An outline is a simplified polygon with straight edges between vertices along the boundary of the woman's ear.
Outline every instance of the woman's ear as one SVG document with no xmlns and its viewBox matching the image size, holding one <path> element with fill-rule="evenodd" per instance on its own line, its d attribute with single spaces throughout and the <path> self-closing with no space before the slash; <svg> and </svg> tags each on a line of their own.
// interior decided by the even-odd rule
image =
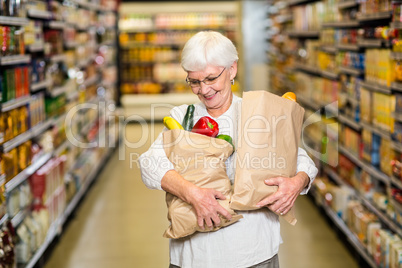
<svg viewBox="0 0 402 268">
<path fill-rule="evenodd" d="M 236 77 L 237 71 L 237 61 L 235 61 L 230 67 L 230 80 L 232 80 Z"/>
</svg>

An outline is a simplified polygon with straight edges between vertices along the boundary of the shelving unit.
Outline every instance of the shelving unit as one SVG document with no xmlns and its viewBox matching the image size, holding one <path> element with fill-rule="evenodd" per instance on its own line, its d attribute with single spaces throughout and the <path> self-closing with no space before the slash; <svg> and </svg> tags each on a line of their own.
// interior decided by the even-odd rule
<svg viewBox="0 0 402 268">
<path fill-rule="evenodd" d="M 104 114 L 105 122 L 101 116 L 94 117 L 89 110 L 81 109 L 74 115 L 71 122 L 65 119 L 71 118 L 70 108 L 83 103 L 97 104 L 101 101 L 113 105 L 118 101 L 117 74 L 117 62 L 115 45 L 117 38 L 117 4 L 114 0 L 102 1 L 105 6 L 85 1 L 70 1 L 58 2 L 48 10 L 49 6 L 45 5 L 46 11 L 38 3 L 38 11 L 30 6 L 26 13 L 26 18 L 0 16 L 0 27 L 15 26 L 3 29 L 3 38 L 10 31 L 24 30 L 26 36 L 34 37 L 19 40 L 21 46 L 5 52 L 9 55 L 0 57 L 0 68 L 3 86 L 3 101 L 0 105 L 0 120 L 5 123 L 0 125 L 0 161 L 7 159 L 17 159 L 18 164 L 10 173 L 11 161 L 6 163 L 7 170 L 0 169 L 0 184 L 4 192 L 0 193 L 5 199 L 0 205 L 7 208 L 7 212 L 0 220 L 0 227 L 4 227 L 9 220 L 17 231 L 22 226 L 31 227 L 25 223 L 28 216 L 34 221 L 34 203 L 25 196 L 25 202 L 15 206 L 15 197 L 25 195 L 27 190 L 34 192 L 32 179 L 45 167 L 61 169 L 52 178 L 52 187 L 56 185 L 55 178 L 60 178 L 59 185 L 43 205 L 48 211 L 50 227 L 40 247 L 32 249 L 33 245 L 28 245 L 30 251 L 35 251 L 32 256 L 15 256 L 15 263 L 18 268 L 35 267 L 55 238 L 61 234 L 64 225 L 112 153 L 117 141 L 112 141 L 108 135 L 119 138 L 114 120 L 110 120 L 115 115 L 113 111 L 97 109 Z M 83 149 L 64 137 L 67 130 L 71 132 L 78 141 L 94 141 L 103 139 L 114 144 L 106 144 L 106 148 Z M 75 183 L 76 193 L 70 189 L 68 199 L 66 190 L 70 183 Z M 90 167 L 90 174 L 85 174 L 80 169 L 81 164 Z M 87 133 L 76 133 L 80 126 L 87 124 Z M 75 175 L 79 182 L 71 182 L 67 177 Z M 26 241 L 20 237 L 15 239 L 19 243 Z M 33 68 L 32 74 L 27 72 L 29 66 Z M 66 165 L 65 169 L 59 164 L 52 164 L 62 162 Z M 36 151 L 34 156 L 24 152 Z M 57 198 L 57 210 L 53 203 Z M 32 145 L 39 149 L 32 150 Z M 85 154 L 85 158 L 77 156 Z M 42 138 L 47 135 L 47 140 Z"/>
<path fill-rule="evenodd" d="M 321 177 L 327 177 L 335 187 L 344 187 L 352 193 L 348 198 L 357 201 L 381 224 L 381 228 L 402 238 L 402 206 L 391 194 L 392 190 L 402 192 L 402 181 L 399 176 L 392 174 L 391 160 L 401 161 L 402 143 L 399 139 L 399 125 L 402 121 L 401 112 L 392 106 L 392 98 L 399 98 L 402 91 L 402 81 L 392 80 L 391 76 L 376 77 L 376 66 L 386 66 L 388 72 L 394 71 L 392 60 L 401 64 L 402 58 L 401 53 L 395 47 L 398 42 L 396 37 L 376 34 L 370 35 L 370 31 L 380 33 L 383 27 L 402 28 L 400 22 L 392 22 L 393 14 L 392 10 L 380 10 L 376 12 L 367 8 L 368 14 L 361 5 L 370 5 L 370 1 L 342 0 L 333 2 L 325 1 L 287 1 L 288 6 L 268 18 L 275 22 L 277 16 L 293 17 L 293 21 L 273 24 L 278 36 L 273 36 L 269 55 L 271 87 L 275 93 L 282 94 L 287 91 L 294 91 L 297 95 L 298 101 L 306 110 L 306 116 L 320 114 L 321 118 L 317 124 L 324 124 L 324 128 L 316 126 L 313 133 L 306 129 L 301 140 L 319 168 Z M 347 219 L 343 219 L 325 202 L 318 204 L 344 235 L 369 267 L 380 267 L 379 263 L 367 250 L 368 245 L 364 244 L 348 225 Z M 364 194 L 364 187 L 373 187 L 368 189 L 388 202 L 387 211 L 378 207 L 375 198 Z M 359 185 L 364 180 L 369 180 L 373 185 Z M 323 16 L 309 13 L 319 9 Z M 333 201 L 337 199 L 336 192 L 331 192 Z M 328 109 L 326 103 L 337 103 Z M 274 1 L 274 5 L 282 5 L 282 1 Z M 338 126 L 337 130 L 330 130 L 334 124 Z M 316 159 L 313 155 L 321 155 L 320 159 Z M 371 117 L 367 117 L 369 107 Z M 384 163 L 389 156 L 389 164 Z M 286 53 L 290 50 L 296 53 Z M 382 155 L 375 158 L 375 154 Z M 346 213 L 346 206 L 342 212 Z"/>
<path fill-rule="evenodd" d="M 185 5 L 172 3 L 160 4 L 158 11 L 162 10 L 165 12 L 157 12 L 153 6 L 142 3 L 123 3 L 120 7 L 119 34 L 119 67 L 121 99 L 124 107 L 131 110 L 135 109 L 135 103 L 127 102 L 128 98 L 123 96 L 142 94 L 158 95 L 167 93 L 184 94 L 192 94 L 188 86 L 185 82 L 186 72 L 180 67 L 180 53 L 186 41 L 194 34 L 202 30 L 216 30 L 225 35 L 237 44 L 240 38 L 238 24 L 238 4 L 226 1 L 214 1 L 202 7 L 194 4 Z M 237 77 L 242 77 L 239 73 Z"/>
</svg>

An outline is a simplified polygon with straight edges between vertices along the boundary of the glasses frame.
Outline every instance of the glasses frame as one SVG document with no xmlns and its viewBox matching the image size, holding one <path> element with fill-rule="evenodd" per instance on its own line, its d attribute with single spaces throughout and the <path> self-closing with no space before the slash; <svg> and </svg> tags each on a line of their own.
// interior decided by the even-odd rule
<svg viewBox="0 0 402 268">
<path fill-rule="evenodd" d="M 201 82 L 205 84 L 206 85 L 211 85 L 215 83 L 216 83 L 217 80 L 222 74 L 226 69 L 226 67 L 224 67 L 224 68 L 218 76 L 212 78 L 208 78 L 208 77 L 201 81 L 199 80 L 192 80 L 190 81 L 187 76 L 186 79 L 186 83 L 192 88 L 197 88 L 201 87 Z M 197 85 L 192 86 L 191 83 L 197 83 Z M 205 82 L 206 81 L 208 82 Z"/>
</svg>

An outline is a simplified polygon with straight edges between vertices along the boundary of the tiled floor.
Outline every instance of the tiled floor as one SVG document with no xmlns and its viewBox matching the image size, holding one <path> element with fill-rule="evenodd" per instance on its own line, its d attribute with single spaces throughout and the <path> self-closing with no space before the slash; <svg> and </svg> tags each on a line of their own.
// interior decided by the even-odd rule
<svg viewBox="0 0 402 268">
<path fill-rule="evenodd" d="M 159 268 L 168 267 L 168 240 L 161 236 L 168 225 L 166 217 L 166 210 L 163 192 L 148 190 L 142 183 L 139 170 L 134 160 L 150 145 L 149 141 L 137 149 L 117 150 L 105 167 L 79 208 L 54 249 L 50 258 L 46 264 L 45 268 L 107 268 L 111 267 L 124 268 Z M 352 257 L 323 219 L 308 197 L 299 197 L 297 204 L 297 214 L 298 222 L 294 228 L 283 221 L 281 231 L 284 242 L 279 253 L 282 268 L 335 268 L 344 267 L 351 268 L 358 267 Z M 144 135 L 149 135 L 152 131 L 137 125 L 129 125 L 126 132 L 127 140 L 133 144 L 141 142 L 140 137 Z M 155 127 L 156 134 L 162 129 L 162 125 L 158 123 Z M 124 156 L 126 160 L 119 160 L 119 151 Z"/>
</svg>

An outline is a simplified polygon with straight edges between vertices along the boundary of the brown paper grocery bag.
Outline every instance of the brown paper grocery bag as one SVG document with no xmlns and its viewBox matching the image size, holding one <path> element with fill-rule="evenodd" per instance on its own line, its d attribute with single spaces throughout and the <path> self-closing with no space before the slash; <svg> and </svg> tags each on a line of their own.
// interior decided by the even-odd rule
<svg viewBox="0 0 402 268">
<path fill-rule="evenodd" d="M 244 92 L 241 107 L 241 115 L 238 129 L 239 135 L 237 149 L 234 191 L 231 201 L 231 208 L 235 210 L 251 210 L 260 209 L 256 205 L 257 203 L 271 194 L 277 191 L 278 186 L 267 186 L 264 182 L 265 179 L 279 176 L 288 177 L 293 177 L 296 173 L 299 138 L 300 139 L 304 113 L 304 109 L 297 103 L 270 93 L 263 91 Z M 282 217 L 294 226 L 296 221 L 292 210 Z"/>
<path fill-rule="evenodd" d="M 171 224 L 165 232 L 163 237 L 172 238 L 181 238 L 192 234 L 197 231 L 202 232 L 214 231 L 238 221 L 242 216 L 237 214 L 231 209 L 229 204 L 232 192 L 231 184 L 226 172 L 225 160 L 233 153 L 233 147 L 226 141 L 178 129 L 163 132 L 163 140 L 165 153 L 174 166 L 176 171 L 180 174 L 187 180 L 202 188 L 212 188 L 221 192 L 227 199 L 218 201 L 221 205 L 232 214 L 232 218 L 229 222 L 226 218 L 221 217 L 221 225 L 211 230 L 203 230 L 199 228 L 195 211 L 191 205 L 183 201 L 170 193 L 166 193 L 166 200 L 168 208 L 168 218 Z"/>
</svg>

